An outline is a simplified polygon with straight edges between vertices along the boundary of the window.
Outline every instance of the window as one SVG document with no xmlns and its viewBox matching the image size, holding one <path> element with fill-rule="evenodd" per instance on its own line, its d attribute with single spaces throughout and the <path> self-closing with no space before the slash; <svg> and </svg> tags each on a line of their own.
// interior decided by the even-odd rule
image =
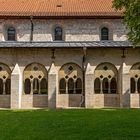
<svg viewBox="0 0 140 140">
<path fill-rule="evenodd" d="M 117 91 L 117 83 L 115 78 L 112 78 L 111 81 L 110 85 L 111 93 L 116 93 Z"/>
<path fill-rule="evenodd" d="M 130 81 L 131 89 L 131 93 L 135 93 L 136 89 L 136 88 L 135 85 L 136 87 L 135 81 L 134 77 L 133 79 L 132 77 Z"/>
<path fill-rule="evenodd" d="M 140 93 L 140 63 L 136 63 L 138 64 L 134 64 L 130 70 L 130 77 L 131 75 L 130 82 L 130 92 L 133 93 L 137 93 L 135 94 Z"/>
<path fill-rule="evenodd" d="M 76 81 L 76 93 L 81 94 L 82 92 L 82 81 L 79 77 Z"/>
<path fill-rule="evenodd" d="M 66 64 L 63 66 L 62 67 L 59 72 L 59 93 L 62 94 L 82 94 L 83 89 L 82 84 L 83 79 L 81 78 L 83 78 L 82 73 L 83 75 L 82 70 L 78 65 L 71 63 L 73 64 Z"/>
<path fill-rule="evenodd" d="M 44 77 L 41 81 L 40 86 L 41 84 L 41 94 L 47 94 L 47 88 L 48 90 L 47 85 L 47 81 Z"/>
<path fill-rule="evenodd" d="M 0 78 L 0 94 L 3 94 L 3 79 Z"/>
<path fill-rule="evenodd" d="M 108 80 L 109 79 L 105 78 L 103 80 L 103 93 L 110 93 L 108 92 L 109 90 L 109 85 Z"/>
<path fill-rule="evenodd" d="M 54 40 L 57 41 L 62 41 L 62 38 L 63 32 L 61 27 L 56 27 L 54 33 Z"/>
<path fill-rule="evenodd" d="M 66 82 L 64 78 L 62 78 L 59 83 L 60 83 L 59 86 L 59 90 L 60 94 L 65 94 L 66 92 Z"/>
<path fill-rule="evenodd" d="M 68 81 L 68 92 L 69 94 L 73 94 L 74 92 L 74 81 L 71 77 Z"/>
<path fill-rule="evenodd" d="M 101 29 L 101 40 L 109 40 L 109 32 L 108 28 L 104 27 Z"/>
<path fill-rule="evenodd" d="M 16 31 L 14 27 L 9 27 L 7 30 L 7 40 L 10 41 L 15 41 L 16 39 Z"/>
<path fill-rule="evenodd" d="M 24 89 L 25 94 L 30 94 L 31 90 L 31 84 L 30 79 L 27 78 L 26 80 L 25 78 Z"/>
<path fill-rule="evenodd" d="M 6 65 L 2 63 L 0 63 L 0 94 L 3 95 L 7 94 L 8 96 L 11 92 L 11 72 L 10 68 Z"/>
<path fill-rule="evenodd" d="M 36 63 L 33 63 L 29 65 L 25 68 L 24 73 L 24 93 L 27 94 L 47 94 L 48 89 L 47 76 L 47 72 L 44 66 L 40 64 Z"/>
<path fill-rule="evenodd" d="M 140 93 L 140 77 L 137 82 L 138 93 Z"/>
<path fill-rule="evenodd" d="M 94 83 L 94 87 L 95 93 L 100 93 L 101 88 L 100 87 L 101 83 L 100 85 L 100 79 L 98 78 L 96 78 Z"/>
<path fill-rule="evenodd" d="M 6 79 L 5 88 L 5 90 L 6 94 L 10 94 L 11 92 L 11 79 Z"/>
<path fill-rule="evenodd" d="M 116 94 L 117 92 L 117 70 L 114 65 L 113 65 L 109 63 L 104 63 L 102 64 L 101 64 L 98 66 L 97 67 L 95 70 L 95 74 L 94 89 L 95 93 L 97 94 L 101 93 L 106 94 Z"/>
</svg>

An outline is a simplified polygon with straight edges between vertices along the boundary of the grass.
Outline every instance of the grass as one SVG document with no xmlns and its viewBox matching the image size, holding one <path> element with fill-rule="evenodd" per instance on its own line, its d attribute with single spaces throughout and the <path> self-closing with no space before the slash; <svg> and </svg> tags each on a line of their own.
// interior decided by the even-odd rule
<svg viewBox="0 0 140 140">
<path fill-rule="evenodd" d="M 138 109 L 90 109 L 80 109 L 76 110 L 69 110 L 19 110 L 21 111 L 13 110 L 0 110 L 0 140 L 140 140 L 140 110 Z"/>
</svg>

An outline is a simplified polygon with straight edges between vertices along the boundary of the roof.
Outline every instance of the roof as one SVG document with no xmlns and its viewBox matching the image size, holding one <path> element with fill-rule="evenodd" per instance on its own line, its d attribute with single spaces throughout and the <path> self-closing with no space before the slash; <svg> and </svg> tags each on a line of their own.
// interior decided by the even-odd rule
<svg viewBox="0 0 140 140">
<path fill-rule="evenodd" d="M 114 0 L 0 0 L 0 16 L 20 16 L 22 17 L 27 16 L 44 17 L 42 16 L 49 17 L 58 17 L 56 16 L 65 17 L 82 16 L 86 17 L 103 16 L 113 16 L 115 17 L 122 16 L 122 13 L 119 11 L 115 11 L 112 7 L 112 1 Z"/>
<path fill-rule="evenodd" d="M 126 41 L 94 41 L 90 42 L 92 41 L 88 41 L 82 42 L 84 41 L 68 42 L 17 42 L 8 41 L 4 42 L 0 42 L 0 48 L 30 48 L 34 47 L 35 49 L 35 47 L 40 48 L 64 48 L 62 47 L 67 48 L 81 48 L 85 47 L 90 48 L 101 48 L 105 47 L 110 48 L 121 48 L 125 47 L 127 48 L 132 47 L 132 44 L 130 42 Z"/>
</svg>

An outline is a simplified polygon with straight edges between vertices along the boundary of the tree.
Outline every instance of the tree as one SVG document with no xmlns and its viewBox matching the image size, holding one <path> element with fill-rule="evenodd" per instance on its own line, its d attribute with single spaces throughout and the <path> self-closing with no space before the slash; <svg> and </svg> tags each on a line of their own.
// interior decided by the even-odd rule
<svg viewBox="0 0 140 140">
<path fill-rule="evenodd" d="M 128 38 L 132 43 L 135 48 L 138 45 L 140 45 L 140 0 L 113 0 L 113 7 L 117 10 L 121 10 L 124 14 L 124 21 L 127 27 L 130 29 L 128 34 Z"/>
</svg>

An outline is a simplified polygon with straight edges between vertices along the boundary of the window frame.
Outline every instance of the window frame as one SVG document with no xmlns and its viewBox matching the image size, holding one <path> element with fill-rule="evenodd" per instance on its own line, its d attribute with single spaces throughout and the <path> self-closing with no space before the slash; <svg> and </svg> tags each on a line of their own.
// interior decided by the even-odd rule
<svg viewBox="0 0 140 140">
<path fill-rule="evenodd" d="M 16 41 L 17 39 L 16 28 L 12 26 L 9 26 L 6 31 L 7 35 L 7 41 Z M 10 29 L 14 29 L 10 31 L 14 31 L 14 33 L 10 35 L 9 36 L 10 32 L 9 34 Z M 11 37 L 12 39 L 10 39 Z M 12 37 L 12 35 L 13 35 L 13 36 Z M 13 38 L 14 38 L 15 39 L 13 39 Z"/>
</svg>

